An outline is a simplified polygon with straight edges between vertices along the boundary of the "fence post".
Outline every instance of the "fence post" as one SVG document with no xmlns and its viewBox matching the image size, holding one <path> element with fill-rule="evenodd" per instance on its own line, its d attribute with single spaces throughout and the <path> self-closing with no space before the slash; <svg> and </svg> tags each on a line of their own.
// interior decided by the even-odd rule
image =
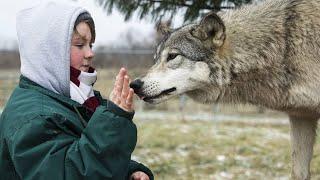
<svg viewBox="0 0 320 180">
<path fill-rule="evenodd" d="M 212 120 L 215 120 L 215 116 L 220 110 L 220 105 L 216 103 L 217 104 L 213 104 L 212 109 L 212 114 L 213 112 L 212 116 Z"/>
<path fill-rule="evenodd" d="M 185 121 L 185 112 L 184 112 L 186 104 L 186 95 L 182 94 L 184 95 L 179 96 L 179 108 L 180 116 L 182 121 Z"/>
</svg>

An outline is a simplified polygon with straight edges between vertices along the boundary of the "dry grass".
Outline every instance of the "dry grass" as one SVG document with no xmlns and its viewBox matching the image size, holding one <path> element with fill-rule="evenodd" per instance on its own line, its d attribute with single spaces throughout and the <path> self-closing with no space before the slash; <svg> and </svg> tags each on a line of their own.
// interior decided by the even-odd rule
<svg viewBox="0 0 320 180">
<path fill-rule="evenodd" d="M 148 165 L 153 171 L 157 179 L 241 179 L 245 180 L 250 179 L 254 180 L 259 179 L 289 179 L 290 171 L 290 158 L 289 127 L 286 125 L 253 124 L 233 123 L 217 123 L 205 121 L 179 121 L 175 120 L 149 121 L 137 121 L 136 122 L 139 134 L 137 147 L 133 155 L 134 159 L 142 162 Z M 320 179 L 320 142 L 318 137 L 318 142 L 315 147 L 315 152 L 311 170 L 313 175 L 313 179 Z"/>
<path fill-rule="evenodd" d="M 14 88 L 18 83 L 19 74 L 18 70 L 1 70 L 0 73 L 0 109 L 4 106 Z"/>
</svg>

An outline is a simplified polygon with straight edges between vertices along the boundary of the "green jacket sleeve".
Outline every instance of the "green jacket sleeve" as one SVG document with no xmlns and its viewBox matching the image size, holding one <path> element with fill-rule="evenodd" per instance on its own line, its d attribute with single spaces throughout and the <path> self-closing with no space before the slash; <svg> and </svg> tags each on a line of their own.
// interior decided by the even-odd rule
<svg viewBox="0 0 320 180">
<path fill-rule="evenodd" d="M 128 179 L 133 173 L 137 171 L 141 171 L 145 173 L 149 176 L 150 180 L 153 180 L 154 178 L 152 171 L 148 168 L 142 164 L 135 161 L 131 160 L 129 165 L 128 176 L 126 179 Z M 121 116 L 128 118 L 128 119 L 132 119 L 134 114 L 134 112 L 130 113 L 126 112 L 120 108 L 112 102 L 108 100 L 100 98 L 102 99 L 99 100 L 103 102 L 101 103 L 106 106 L 110 111 Z"/>
<path fill-rule="evenodd" d="M 46 179 L 44 180 L 57 179 L 95 179 L 125 179 L 128 173 L 131 155 L 136 144 L 136 127 L 133 122 L 122 116 L 117 115 L 109 111 L 106 106 L 99 106 L 79 138 L 64 131 L 63 128 L 58 128 L 52 121 L 57 121 L 57 116 L 38 116 L 26 123 L 10 137 L 8 145 L 12 160 L 17 172 L 22 179 L 27 180 Z M 59 121 L 67 120 L 63 117 L 60 117 Z"/>
</svg>

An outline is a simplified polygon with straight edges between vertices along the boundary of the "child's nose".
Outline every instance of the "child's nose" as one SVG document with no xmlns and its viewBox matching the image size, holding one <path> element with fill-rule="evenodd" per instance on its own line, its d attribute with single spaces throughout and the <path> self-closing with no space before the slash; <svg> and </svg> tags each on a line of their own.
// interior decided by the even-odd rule
<svg viewBox="0 0 320 180">
<path fill-rule="evenodd" d="M 92 49 L 89 49 L 86 53 L 86 58 L 90 58 L 89 59 L 94 57 L 94 53 Z"/>
</svg>

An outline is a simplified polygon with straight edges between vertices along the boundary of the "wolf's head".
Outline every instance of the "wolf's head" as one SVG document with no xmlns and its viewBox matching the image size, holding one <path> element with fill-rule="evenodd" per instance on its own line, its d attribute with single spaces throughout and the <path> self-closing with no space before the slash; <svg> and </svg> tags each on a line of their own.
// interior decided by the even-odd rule
<svg viewBox="0 0 320 180">
<path fill-rule="evenodd" d="M 144 101 L 151 103 L 159 103 L 172 97 L 181 94 L 186 93 L 198 101 L 207 102 L 217 101 L 220 93 L 219 90 L 222 85 L 229 83 L 223 72 L 226 63 L 220 57 L 224 55 L 222 51 L 226 36 L 224 23 L 214 12 L 204 17 L 199 24 L 189 24 L 173 31 L 166 29 L 162 29 L 165 34 L 164 38 L 159 44 L 154 55 L 156 63 L 148 72 L 145 76 L 134 81 L 129 85 L 134 89 L 136 94 L 141 97 Z M 205 94 L 210 92 L 210 98 Z"/>
</svg>

